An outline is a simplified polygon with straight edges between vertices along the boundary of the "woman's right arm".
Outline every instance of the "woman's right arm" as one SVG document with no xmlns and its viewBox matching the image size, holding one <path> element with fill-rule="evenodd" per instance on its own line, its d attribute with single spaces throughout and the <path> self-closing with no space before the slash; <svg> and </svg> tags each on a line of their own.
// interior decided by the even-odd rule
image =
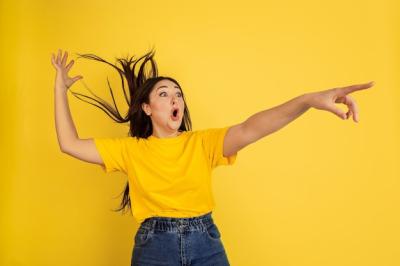
<svg viewBox="0 0 400 266">
<path fill-rule="evenodd" d="M 74 82 L 82 78 L 82 76 L 77 76 L 73 78 L 68 77 L 68 72 L 72 66 L 74 61 L 72 60 L 66 67 L 65 65 L 67 58 L 67 51 L 61 60 L 61 50 L 58 50 L 58 55 L 56 59 L 52 53 L 52 63 L 56 70 L 56 76 L 54 89 L 55 103 L 55 122 L 58 141 L 60 149 L 62 152 L 84 161 L 97 164 L 104 165 L 103 161 L 95 145 L 93 138 L 85 139 L 80 139 L 78 135 L 72 119 L 69 107 L 67 93 L 68 90 Z"/>
</svg>

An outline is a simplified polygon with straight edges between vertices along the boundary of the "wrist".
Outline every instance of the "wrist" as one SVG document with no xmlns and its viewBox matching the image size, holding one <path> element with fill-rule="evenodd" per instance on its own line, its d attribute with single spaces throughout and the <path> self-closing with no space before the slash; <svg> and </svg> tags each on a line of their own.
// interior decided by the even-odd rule
<svg viewBox="0 0 400 266">
<path fill-rule="evenodd" d="M 313 106 L 312 102 L 313 100 L 314 94 L 312 93 L 306 93 L 302 95 L 304 104 L 305 104 L 307 108 L 312 108 Z"/>
<path fill-rule="evenodd" d="M 65 85 L 60 85 L 56 84 L 54 87 L 55 91 L 58 92 L 67 93 L 68 89 Z"/>
</svg>

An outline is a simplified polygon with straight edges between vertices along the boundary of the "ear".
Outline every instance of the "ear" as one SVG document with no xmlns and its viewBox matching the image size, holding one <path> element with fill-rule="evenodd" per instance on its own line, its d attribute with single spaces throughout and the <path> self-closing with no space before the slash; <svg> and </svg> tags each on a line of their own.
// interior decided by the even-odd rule
<svg viewBox="0 0 400 266">
<path fill-rule="evenodd" d="M 151 116 L 151 109 L 149 105 L 145 103 L 142 103 L 142 110 L 149 116 Z"/>
</svg>

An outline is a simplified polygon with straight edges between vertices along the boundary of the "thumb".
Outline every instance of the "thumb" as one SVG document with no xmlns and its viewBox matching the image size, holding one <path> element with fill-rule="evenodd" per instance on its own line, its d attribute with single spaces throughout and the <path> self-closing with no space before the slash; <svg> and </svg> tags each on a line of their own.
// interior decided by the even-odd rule
<svg viewBox="0 0 400 266">
<path fill-rule="evenodd" d="M 330 106 L 328 110 L 335 114 L 336 115 L 340 118 L 342 119 L 346 119 L 347 117 L 346 113 L 344 112 L 339 108 L 335 106 Z"/>
<path fill-rule="evenodd" d="M 72 79 L 73 83 L 77 81 L 78 80 L 83 78 L 84 77 L 80 75 L 78 76 L 77 76 L 73 78 Z"/>
</svg>

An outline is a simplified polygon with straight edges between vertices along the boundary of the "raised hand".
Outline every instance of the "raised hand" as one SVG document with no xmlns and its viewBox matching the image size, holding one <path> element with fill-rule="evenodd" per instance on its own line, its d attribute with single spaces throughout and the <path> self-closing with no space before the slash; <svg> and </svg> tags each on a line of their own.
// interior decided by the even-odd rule
<svg viewBox="0 0 400 266">
<path fill-rule="evenodd" d="M 72 78 L 68 76 L 68 73 L 72 66 L 74 62 L 72 59 L 68 65 L 66 65 L 68 53 L 66 51 L 63 57 L 61 58 L 62 53 L 60 49 L 59 48 L 57 57 L 56 59 L 54 55 L 52 52 L 52 56 L 51 61 L 57 72 L 56 73 L 56 78 L 55 83 L 56 87 L 62 89 L 66 91 L 72 86 L 72 84 L 78 80 L 83 78 L 83 76 L 79 75 Z"/>
<path fill-rule="evenodd" d="M 309 103 L 311 107 L 332 112 L 340 118 L 344 119 L 348 119 L 352 114 L 354 122 L 359 122 L 359 111 L 356 103 L 354 99 L 347 94 L 360 90 L 366 89 L 371 87 L 374 85 L 374 81 L 368 83 L 362 84 L 358 84 L 344 87 L 340 87 L 318 92 L 310 93 L 310 99 Z M 348 111 L 346 113 L 336 106 L 335 103 L 343 103 L 348 107 Z"/>
</svg>

